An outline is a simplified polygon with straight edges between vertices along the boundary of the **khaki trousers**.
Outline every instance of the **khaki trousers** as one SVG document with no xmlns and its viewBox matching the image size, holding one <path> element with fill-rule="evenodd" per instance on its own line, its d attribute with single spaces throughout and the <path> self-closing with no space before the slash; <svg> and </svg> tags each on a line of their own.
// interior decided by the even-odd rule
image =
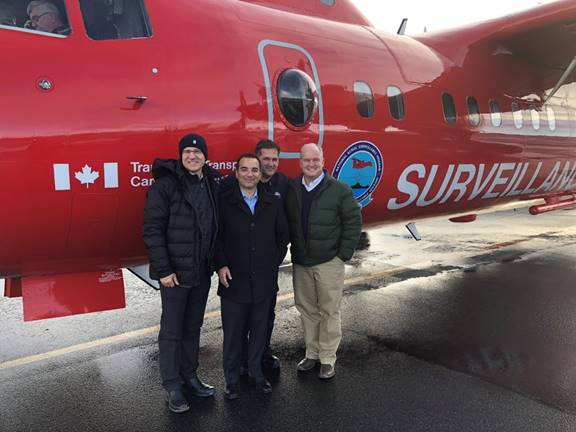
<svg viewBox="0 0 576 432">
<path fill-rule="evenodd" d="M 339 258 L 335 257 L 330 261 L 318 265 L 307 267 L 295 264 L 293 266 L 293 280 L 295 304 L 301 316 L 306 348 L 306 358 L 318 360 L 323 364 L 334 364 L 336 360 L 336 353 L 342 338 L 340 309 L 344 282 L 345 263 Z"/>
</svg>

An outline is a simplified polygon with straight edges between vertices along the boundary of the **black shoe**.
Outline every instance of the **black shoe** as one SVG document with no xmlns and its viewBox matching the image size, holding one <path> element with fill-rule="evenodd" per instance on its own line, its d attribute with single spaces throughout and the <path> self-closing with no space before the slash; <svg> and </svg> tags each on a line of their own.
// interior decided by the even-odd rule
<svg viewBox="0 0 576 432">
<path fill-rule="evenodd" d="M 262 367 L 265 369 L 279 369 L 280 367 L 280 361 L 278 357 L 274 355 L 271 354 L 263 356 L 262 363 Z"/>
<path fill-rule="evenodd" d="M 272 387 L 269 381 L 264 378 L 257 380 L 255 382 L 256 389 L 263 394 L 267 394 L 265 395 L 271 394 L 272 390 Z"/>
<path fill-rule="evenodd" d="M 226 385 L 224 393 L 224 397 L 228 400 L 235 400 L 239 398 L 239 390 L 237 385 L 236 385 L 230 384 L 232 385 Z"/>
<path fill-rule="evenodd" d="M 335 375 L 335 369 L 333 365 L 327 364 L 321 364 L 320 370 L 318 376 L 321 379 L 325 380 L 333 378 Z"/>
<path fill-rule="evenodd" d="M 318 362 L 318 360 L 306 358 L 305 356 L 298 364 L 297 367 L 297 371 L 299 372 L 303 372 L 308 371 L 316 367 L 316 365 Z"/>
<path fill-rule="evenodd" d="M 204 398 L 211 397 L 215 394 L 215 390 L 213 386 L 208 385 L 204 383 L 196 376 L 192 378 L 185 381 L 185 386 L 189 393 L 195 396 Z"/>
<path fill-rule="evenodd" d="M 182 413 L 187 411 L 190 409 L 190 405 L 184 396 L 181 390 L 174 390 L 170 391 L 167 391 L 166 399 L 169 408 L 171 412 L 178 413 Z"/>
</svg>

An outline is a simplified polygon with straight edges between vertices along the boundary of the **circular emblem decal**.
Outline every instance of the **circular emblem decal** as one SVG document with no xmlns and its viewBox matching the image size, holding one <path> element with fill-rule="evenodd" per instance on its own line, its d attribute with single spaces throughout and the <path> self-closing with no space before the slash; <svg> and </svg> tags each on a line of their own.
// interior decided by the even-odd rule
<svg viewBox="0 0 576 432">
<path fill-rule="evenodd" d="M 359 141 L 349 146 L 340 157 L 337 162 L 333 172 L 333 177 L 349 185 L 352 189 L 354 196 L 363 208 L 372 202 L 372 194 L 379 184 L 382 178 L 383 170 L 383 159 L 380 150 L 373 143 L 365 141 Z"/>
</svg>

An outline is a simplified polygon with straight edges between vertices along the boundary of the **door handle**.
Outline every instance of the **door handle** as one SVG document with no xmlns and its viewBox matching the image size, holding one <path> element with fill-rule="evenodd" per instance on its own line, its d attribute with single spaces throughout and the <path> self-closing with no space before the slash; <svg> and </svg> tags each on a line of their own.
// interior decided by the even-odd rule
<svg viewBox="0 0 576 432">
<path fill-rule="evenodd" d="M 138 103 L 143 103 L 149 99 L 145 96 L 127 96 L 128 101 L 129 100 L 132 100 Z"/>
</svg>

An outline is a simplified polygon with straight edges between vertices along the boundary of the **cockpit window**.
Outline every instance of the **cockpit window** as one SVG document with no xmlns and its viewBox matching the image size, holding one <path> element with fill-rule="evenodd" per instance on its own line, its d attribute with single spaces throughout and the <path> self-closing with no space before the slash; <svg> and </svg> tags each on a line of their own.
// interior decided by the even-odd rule
<svg viewBox="0 0 576 432">
<path fill-rule="evenodd" d="M 152 33 L 147 12 L 143 0 L 80 0 L 80 4 L 84 22 L 86 28 L 86 32 L 91 39 L 98 40 L 125 39 L 141 38 L 150 37 Z"/>
<path fill-rule="evenodd" d="M 67 12 L 63 0 L 16 0 L 12 1 L 4 0 L 0 2 L 0 25 L 40 32 L 53 35 L 64 36 L 68 36 L 71 32 L 68 21 Z"/>
</svg>

